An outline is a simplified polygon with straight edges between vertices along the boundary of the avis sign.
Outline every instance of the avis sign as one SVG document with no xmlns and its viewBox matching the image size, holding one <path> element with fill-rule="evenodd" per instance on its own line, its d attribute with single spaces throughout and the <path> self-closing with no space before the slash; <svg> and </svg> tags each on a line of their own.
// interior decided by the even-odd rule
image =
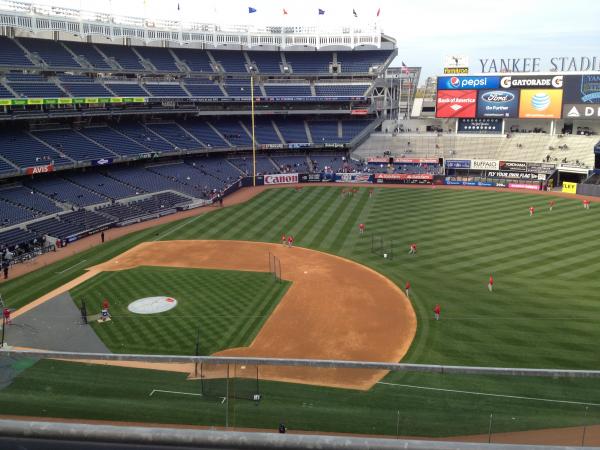
<svg viewBox="0 0 600 450">
<path fill-rule="evenodd" d="M 264 175 L 264 185 L 289 184 L 294 184 L 299 182 L 298 173 L 291 174 L 286 174 Z"/>
<path fill-rule="evenodd" d="M 26 175 L 30 175 L 46 173 L 53 172 L 54 170 L 54 165 L 43 165 L 41 166 L 37 166 L 29 167 L 25 169 L 25 173 Z"/>
</svg>

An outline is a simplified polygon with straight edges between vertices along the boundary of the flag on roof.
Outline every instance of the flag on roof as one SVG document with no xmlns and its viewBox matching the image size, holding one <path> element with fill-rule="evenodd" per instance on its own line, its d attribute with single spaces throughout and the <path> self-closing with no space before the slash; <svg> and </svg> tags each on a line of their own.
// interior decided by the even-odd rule
<svg viewBox="0 0 600 450">
<path fill-rule="evenodd" d="M 355 10 L 354 8 L 352 12 L 353 12 L 354 17 L 358 17 L 357 12 Z"/>
<path fill-rule="evenodd" d="M 319 8 L 318 10 L 318 14 L 320 15 L 324 15 L 325 14 L 325 10 Z"/>
<path fill-rule="evenodd" d="M 283 9 L 283 15 L 288 15 L 288 13 L 286 9 L 284 7 Z"/>
<path fill-rule="evenodd" d="M 177 5 L 177 9 L 179 12 L 180 8 L 180 3 L 178 3 Z"/>
<path fill-rule="evenodd" d="M 401 66 L 402 66 L 401 69 L 402 72 L 408 75 L 410 73 L 409 69 L 406 64 L 402 61 Z"/>
<path fill-rule="evenodd" d="M 251 13 L 249 14 L 254 13 L 258 11 L 253 7 L 248 7 L 248 13 Z"/>
<path fill-rule="evenodd" d="M 376 17 L 379 17 L 380 16 L 381 8 L 378 8 L 376 15 Z"/>
</svg>

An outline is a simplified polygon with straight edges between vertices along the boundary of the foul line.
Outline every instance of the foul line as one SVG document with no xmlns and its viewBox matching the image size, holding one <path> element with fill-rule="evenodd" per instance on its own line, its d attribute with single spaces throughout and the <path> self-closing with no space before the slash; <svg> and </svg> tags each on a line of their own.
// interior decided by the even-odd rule
<svg viewBox="0 0 600 450">
<path fill-rule="evenodd" d="M 85 259 L 75 264 L 74 265 L 67 268 L 62 271 L 58 272 L 54 272 L 57 274 L 61 274 L 83 263 L 87 261 Z"/>
<path fill-rule="evenodd" d="M 556 403 L 559 403 L 581 405 L 592 406 L 600 406 L 600 403 L 594 403 L 571 401 L 566 400 L 550 399 L 529 397 L 500 394 L 487 393 L 470 391 L 457 390 L 411 385 L 391 383 L 387 382 L 378 382 L 377 384 L 392 386 L 402 387 L 425 390 L 439 391 L 465 394 L 485 396 L 507 398 Z"/>
<path fill-rule="evenodd" d="M 172 233 L 177 230 L 178 230 L 183 227 L 190 224 L 205 214 L 198 214 L 198 215 L 191 218 L 187 221 L 185 221 L 176 226 L 175 227 L 165 231 L 162 235 L 156 237 L 151 241 L 157 241 Z"/>
<path fill-rule="evenodd" d="M 152 395 L 156 392 L 159 392 L 166 393 L 183 395 L 198 396 L 203 396 L 203 395 L 198 393 L 194 393 L 175 391 L 165 390 L 157 389 L 153 389 L 149 395 L 150 396 L 154 396 Z"/>
</svg>

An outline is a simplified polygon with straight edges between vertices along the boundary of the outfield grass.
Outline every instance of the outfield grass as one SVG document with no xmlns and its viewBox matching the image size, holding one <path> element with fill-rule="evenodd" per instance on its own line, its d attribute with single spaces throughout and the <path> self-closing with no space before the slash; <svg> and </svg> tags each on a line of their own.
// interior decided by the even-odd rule
<svg viewBox="0 0 600 450">
<path fill-rule="evenodd" d="M 418 318 L 417 335 L 405 361 L 438 364 L 600 369 L 599 337 L 600 293 L 600 242 L 596 239 L 600 213 L 593 205 L 591 211 L 584 211 L 579 200 L 558 198 L 553 213 L 547 210 L 548 197 L 507 192 L 430 189 L 377 189 L 372 199 L 364 187 L 353 198 L 341 197 L 341 188 L 333 187 L 306 187 L 299 192 L 292 189 L 267 190 L 252 201 L 127 236 L 2 285 L 2 292 L 11 307 L 19 306 L 83 273 L 81 268 L 101 262 L 147 239 L 240 239 L 278 243 L 281 233 L 294 234 L 297 245 L 337 254 L 373 267 L 401 286 L 410 279 L 413 289 L 411 299 Z M 290 399 L 279 407 L 294 417 L 298 428 L 364 432 L 376 419 L 386 423 L 368 431 L 394 434 L 396 422 L 388 416 L 400 408 L 405 434 L 441 435 L 486 432 L 490 412 L 507 415 L 502 429 L 522 429 L 582 423 L 581 404 L 557 404 L 432 391 L 381 384 L 367 393 L 275 384 L 281 397 Z M 384 382 L 456 389 L 600 403 L 598 381 L 501 379 L 485 377 L 430 378 L 421 374 L 390 374 Z M 34 414 L 38 403 L 53 402 L 42 393 L 58 389 L 61 382 L 53 368 L 46 379 L 46 387 L 34 402 L 17 383 L 0 394 L 0 410 Z M 386 260 L 371 253 L 371 233 L 395 239 L 395 259 Z M 167 421 L 166 411 L 151 409 L 139 419 L 134 408 L 113 413 L 129 420 Z M 277 414 L 278 408 L 268 409 L 268 394 L 259 407 L 248 406 L 255 414 L 256 425 L 269 423 Z M 90 417 L 86 402 L 72 402 L 73 416 Z M 6 401 L 9 394 L 31 400 L 31 408 Z M 36 390 L 34 380 L 27 381 L 34 369 L 29 369 L 16 380 Z M 442 305 L 442 321 L 433 322 L 431 311 L 436 302 Z M 138 380 L 140 388 L 149 389 L 154 375 L 142 375 Z M 418 257 L 407 256 L 409 243 L 418 243 Z M 487 280 L 492 273 L 496 281 L 494 293 L 487 292 Z M 132 404 L 144 408 L 149 399 L 140 394 Z M 361 221 L 367 225 L 367 235 L 361 238 L 356 228 Z M 187 423 L 204 423 L 204 418 L 188 416 Z M 80 383 L 73 383 L 72 392 L 87 392 Z M 107 367 L 107 379 L 118 380 L 118 376 Z M 120 402 L 118 394 L 108 394 L 108 401 Z M 529 217 L 528 206 L 536 206 L 536 216 Z M 84 259 L 87 263 L 57 274 Z M 164 374 L 167 386 L 177 382 Z M 103 414 L 112 416 L 108 406 Z"/>
<path fill-rule="evenodd" d="M 248 346 L 290 286 L 291 282 L 276 282 L 271 274 L 249 272 L 153 267 L 139 267 L 134 269 L 102 273 L 70 291 L 79 307 L 84 298 L 90 314 L 99 313 L 102 300 L 106 297 L 110 301 L 113 320 L 106 323 L 93 323 L 94 330 L 111 351 L 116 353 L 173 354 L 195 355 L 196 340 L 199 334 L 199 354 L 208 355 L 227 348 Z M 142 315 L 131 313 L 127 308 L 130 303 L 141 298 L 162 295 L 172 297 L 179 302 L 173 310 L 158 314 Z"/>
</svg>

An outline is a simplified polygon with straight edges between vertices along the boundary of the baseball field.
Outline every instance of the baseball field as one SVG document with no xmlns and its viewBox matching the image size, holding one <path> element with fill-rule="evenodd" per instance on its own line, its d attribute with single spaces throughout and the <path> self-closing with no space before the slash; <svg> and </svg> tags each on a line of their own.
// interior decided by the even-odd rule
<svg viewBox="0 0 600 450">
<path fill-rule="evenodd" d="M 548 209 L 549 196 L 480 190 L 376 188 L 372 197 L 366 187 L 344 196 L 342 186 L 315 187 L 268 189 L 250 201 L 126 235 L 0 285 L 9 307 L 18 309 L 66 285 L 75 302 L 98 310 L 102 298 L 111 299 L 112 322 L 92 325 L 99 338 L 113 353 L 194 354 L 198 341 L 200 354 L 239 354 L 260 356 L 317 357 L 455 365 L 599 370 L 600 248 L 597 238 L 600 209 L 584 210 L 579 199 L 557 197 L 553 212 Z M 318 370 L 301 374 L 267 372 L 260 381 L 261 401 L 238 400 L 223 403 L 220 398 L 201 396 L 200 380 L 188 380 L 189 373 L 45 360 L 21 364 L 17 376 L 0 391 L 0 412 L 13 415 L 273 429 L 282 420 L 293 430 L 436 437 L 486 434 L 492 425 L 495 433 L 600 423 L 600 386 L 595 379 L 564 379 L 398 373 L 362 373 L 358 370 L 330 375 Z M 154 294 L 178 298 L 178 306 L 164 315 L 136 316 L 127 311 L 128 303 Z M 268 274 L 267 252 L 278 253 L 282 263 L 282 282 Z M 286 249 L 279 243 L 282 234 L 294 235 L 296 248 Z M 410 301 L 401 293 L 407 280 L 411 285 Z M 441 305 L 441 320 L 434 321 L 432 308 Z M 409 244 L 417 243 L 418 255 L 408 255 Z M 495 279 L 493 293 L 487 287 L 490 275 Z M 366 224 L 365 235 L 358 234 L 358 223 Z M 537 208 L 530 218 L 529 206 Z"/>
</svg>

